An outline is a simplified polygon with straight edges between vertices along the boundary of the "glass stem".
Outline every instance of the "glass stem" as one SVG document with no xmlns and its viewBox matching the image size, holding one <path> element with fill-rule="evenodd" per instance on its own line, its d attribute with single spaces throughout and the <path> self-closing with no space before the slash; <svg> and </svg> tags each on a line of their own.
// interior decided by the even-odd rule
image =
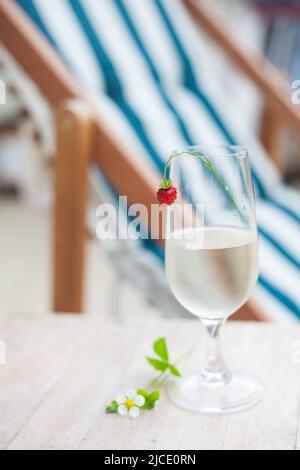
<svg viewBox="0 0 300 470">
<path fill-rule="evenodd" d="M 231 374 L 227 369 L 225 365 L 221 351 L 220 345 L 219 334 L 220 328 L 225 320 L 222 319 L 218 319 L 214 320 L 201 320 L 206 329 L 206 366 L 201 373 L 204 380 L 210 383 L 219 383 L 223 384 L 228 382 L 231 378 Z"/>
</svg>

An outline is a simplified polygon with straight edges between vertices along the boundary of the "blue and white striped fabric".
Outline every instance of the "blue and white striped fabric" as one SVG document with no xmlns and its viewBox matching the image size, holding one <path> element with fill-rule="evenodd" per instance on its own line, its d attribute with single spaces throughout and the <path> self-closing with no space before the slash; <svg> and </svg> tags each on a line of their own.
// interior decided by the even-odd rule
<svg viewBox="0 0 300 470">
<path fill-rule="evenodd" d="M 300 319 L 300 195 L 283 185 L 274 167 L 253 135 L 249 135 L 240 116 L 236 116 L 232 100 L 225 94 L 220 79 L 222 71 L 214 70 L 209 47 L 179 0 L 90 0 L 18 0 L 18 2 L 46 36 L 68 66 L 78 78 L 87 92 L 97 104 L 99 111 L 123 144 L 132 148 L 161 172 L 167 155 L 172 149 L 194 144 L 225 143 L 240 143 L 249 149 L 257 198 L 257 215 L 259 224 L 261 272 L 255 295 L 257 301 L 270 316 L 281 320 Z"/>
</svg>

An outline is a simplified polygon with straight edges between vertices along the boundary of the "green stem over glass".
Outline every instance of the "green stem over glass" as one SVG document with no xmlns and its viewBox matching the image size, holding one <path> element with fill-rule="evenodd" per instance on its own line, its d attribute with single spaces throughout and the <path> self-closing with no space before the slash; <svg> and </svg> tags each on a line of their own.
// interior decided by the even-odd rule
<svg viewBox="0 0 300 470">
<path fill-rule="evenodd" d="M 213 164 L 205 155 L 198 151 L 194 151 L 184 151 L 172 153 L 168 158 L 164 168 L 163 178 L 163 182 L 161 185 L 161 189 L 168 189 L 172 184 L 171 180 L 167 174 L 168 169 L 171 162 L 174 158 L 186 155 L 190 155 L 200 159 L 204 166 L 210 171 L 221 186 L 226 195 L 230 201 L 232 205 L 243 222 L 246 222 L 243 215 L 235 201 L 235 200 L 232 194 L 221 175 L 218 172 Z"/>
</svg>

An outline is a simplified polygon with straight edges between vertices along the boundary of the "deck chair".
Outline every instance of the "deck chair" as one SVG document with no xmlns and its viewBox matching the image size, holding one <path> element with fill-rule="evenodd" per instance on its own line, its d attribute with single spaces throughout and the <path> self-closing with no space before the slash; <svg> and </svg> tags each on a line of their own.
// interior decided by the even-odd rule
<svg viewBox="0 0 300 470">
<path fill-rule="evenodd" d="M 281 321 L 293 321 L 300 318 L 300 294 L 299 283 L 300 261 L 300 195 L 285 185 L 280 174 L 260 143 L 234 113 L 234 106 L 209 68 L 209 49 L 203 35 L 208 34 L 237 66 L 258 86 L 265 100 L 269 125 L 264 137 L 265 147 L 274 151 L 278 124 L 288 126 L 299 138 L 300 116 L 276 72 L 261 61 L 250 58 L 228 35 L 228 31 L 202 1 L 190 0 L 104 0 L 100 3 L 96 0 L 0 0 L 0 21 L 1 41 L 40 89 L 52 106 L 57 108 L 56 230 L 54 309 L 58 311 L 82 311 L 82 284 L 84 253 L 84 218 L 88 161 L 94 161 L 99 169 L 99 180 L 111 198 L 119 194 L 126 194 L 130 203 L 142 202 L 148 206 L 155 202 L 154 191 L 160 178 L 166 156 L 171 149 L 195 143 L 240 143 L 249 149 L 257 200 L 257 216 L 259 228 L 261 272 L 253 298 L 239 312 L 238 319 L 277 319 Z M 141 247 L 153 269 L 136 262 L 141 271 L 137 273 L 154 299 L 164 295 L 163 265 L 163 243 L 147 241 Z M 67 98 L 77 99 L 65 104 Z"/>
</svg>

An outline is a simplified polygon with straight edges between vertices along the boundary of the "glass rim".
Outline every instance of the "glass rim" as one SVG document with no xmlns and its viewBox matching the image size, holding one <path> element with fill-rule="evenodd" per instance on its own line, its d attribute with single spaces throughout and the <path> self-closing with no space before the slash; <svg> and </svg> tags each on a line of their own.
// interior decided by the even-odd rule
<svg viewBox="0 0 300 470">
<path fill-rule="evenodd" d="M 217 158 L 235 157 L 240 159 L 244 159 L 248 158 L 248 151 L 245 147 L 241 145 L 225 144 L 208 144 L 206 145 L 195 145 L 187 146 L 183 148 L 178 150 L 178 151 L 182 152 L 187 151 L 198 151 L 202 153 L 206 156 L 211 156 Z M 189 156 L 194 157 L 193 154 Z M 208 155 L 205 154 L 208 153 Z"/>
</svg>

